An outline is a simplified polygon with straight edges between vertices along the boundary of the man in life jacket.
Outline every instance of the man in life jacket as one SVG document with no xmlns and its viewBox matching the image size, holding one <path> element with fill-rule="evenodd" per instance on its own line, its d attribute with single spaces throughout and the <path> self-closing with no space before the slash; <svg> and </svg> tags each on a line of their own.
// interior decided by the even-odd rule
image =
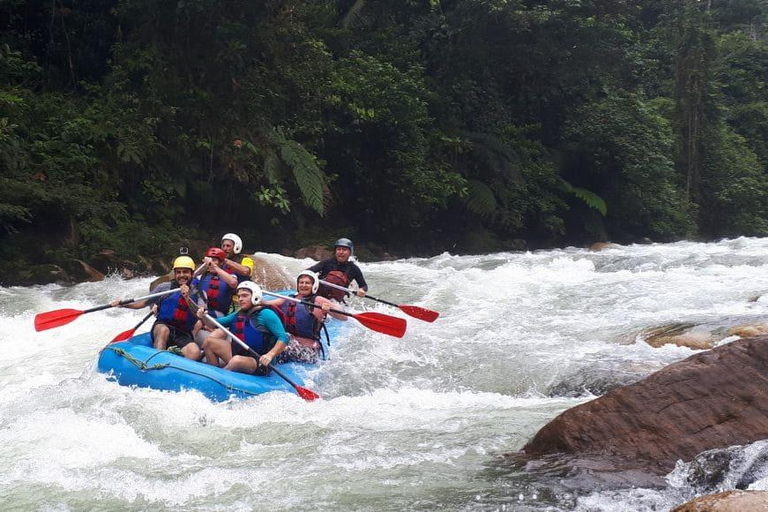
<svg viewBox="0 0 768 512">
<path fill-rule="evenodd" d="M 279 361 L 296 361 L 308 363 L 317 363 L 320 347 L 320 332 L 328 314 L 341 321 L 347 321 L 347 316 L 329 311 L 333 304 L 329 299 L 317 295 L 319 284 L 319 279 L 316 273 L 306 270 L 299 273 L 297 277 L 297 292 L 292 297 L 315 304 L 319 307 L 313 307 L 285 299 L 278 298 L 264 303 L 280 308 L 286 331 L 292 336 L 286 349 L 280 356 Z"/>
<path fill-rule="evenodd" d="M 159 284 L 150 293 L 156 293 L 172 289 L 179 288 L 178 292 L 169 295 L 128 304 L 121 306 L 133 309 L 139 309 L 152 305 L 152 311 L 157 318 L 151 330 L 153 345 L 157 350 L 166 350 L 173 345 L 179 347 L 184 357 L 195 360 L 201 359 L 201 350 L 193 340 L 193 331 L 198 320 L 188 303 L 199 300 L 198 292 L 191 283 L 195 269 L 194 261 L 189 256 L 180 256 L 173 261 L 174 280 Z M 120 299 L 110 304 L 119 305 Z"/>
<path fill-rule="evenodd" d="M 207 297 L 208 309 L 216 318 L 226 315 L 229 311 L 230 305 L 238 284 L 238 279 L 233 268 L 226 263 L 226 253 L 221 248 L 212 247 L 207 250 L 204 262 L 208 265 L 204 275 L 192 281 L 192 285 L 200 289 Z"/>
<path fill-rule="evenodd" d="M 237 235 L 233 233 L 227 233 L 222 238 L 220 247 L 226 253 L 224 263 L 233 269 L 235 274 L 240 282 L 251 279 L 254 266 L 254 261 L 250 256 L 240 254 L 243 247 L 242 239 Z"/>
<path fill-rule="evenodd" d="M 350 260 L 354 250 L 353 242 L 345 237 L 336 241 L 334 248 L 334 257 L 323 260 L 307 269 L 318 274 L 320 279 L 348 288 L 352 281 L 356 281 L 358 285 L 357 295 L 361 297 L 365 295 L 368 287 L 362 272 L 358 266 Z M 321 284 L 318 293 L 321 297 L 331 298 L 342 302 L 347 294 L 344 292 Z"/>
<path fill-rule="evenodd" d="M 220 359 L 225 369 L 250 374 L 265 375 L 269 373 L 269 365 L 286 347 L 289 337 L 277 312 L 273 307 L 261 303 L 262 294 L 260 286 L 251 281 L 244 281 L 237 286 L 237 299 L 241 310 L 217 320 L 253 350 L 261 356 L 258 360 L 237 343 L 228 339 L 228 335 L 222 329 L 216 329 L 203 342 L 206 363 L 221 367 Z"/>
</svg>

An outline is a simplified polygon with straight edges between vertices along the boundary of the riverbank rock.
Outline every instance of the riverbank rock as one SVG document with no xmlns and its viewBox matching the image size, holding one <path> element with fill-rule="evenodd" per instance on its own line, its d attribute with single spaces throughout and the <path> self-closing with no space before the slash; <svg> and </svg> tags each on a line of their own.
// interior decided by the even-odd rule
<svg viewBox="0 0 768 512">
<path fill-rule="evenodd" d="M 31 266 L 18 272 L 17 279 L 18 284 L 23 286 L 36 285 L 43 285 L 53 283 L 67 283 L 71 279 L 64 269 L 57 265 L 51 264 L 32 265 Z"/>
<path fill-rule="evenodd" d="M 616 244 L 608 242 L 596 242 L 589 247 L 589 251 L 598 252 L 603 250 L 615 248 L 619 248 L 620 246 Z"/>
<path fill-rule="evenodd" d="M 289 275 L 284 269 L 263 257 L 253 255 L 254 264 L 253 275 L 253 280 L 266 290 L 274 290 L 291 289 L 295 288 L 294 277 Z"/>
<path fill-rule="evenodd" d="M 754 512 L 768 512 L 768 492 L 764 491 L 746 491 L 736 490 L 717 493 L 696 498 L 672 510 L 672 512 L 743 512 L 747 511 Z"/>
<path fill-rule="evenodd" d="M 672 470 L 677 460 L 689 461 L 703 451 L 739 444 L 745 444 L 768 438 L 768 336 L 738 340 L 675 363 L 634 384 L 612 390 L 600 398 L 567 410 L 543 427 L 523 449 L 522 457 L 533 458 L 556 454 L 566 454 L 602 458 L 608 456 L 646 462 L 649 471 L 665 474 Z"/>
<path fill-rule="evenodd" d="M 97 282 L 103 280 L 105 275 L 80 259 L 71 259 L 62 262 L 62 266 L 69 275 L 71 279 L 77 282 Z"/>
<path fill-rule="evenodd" d="M 313 245 L 311 246 L 303 247 L 293 253 L 293 257 L 298 259 L 309 258 L 318 261 L 332 257 L 333 253 L 328 247 L 320 245 Z"/>
</svg>

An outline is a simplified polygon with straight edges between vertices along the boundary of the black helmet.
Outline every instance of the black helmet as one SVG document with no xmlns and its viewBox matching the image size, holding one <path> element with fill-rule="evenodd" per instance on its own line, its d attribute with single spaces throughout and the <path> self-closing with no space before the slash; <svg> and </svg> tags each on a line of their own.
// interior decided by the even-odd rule
<svg viewBox="0 0 768 512">
<path fill-rule="evenodd" d="M 334 248 L 339 247 L 344 247 L 349 248 L 351 252 L 354 252 L 354 248 L 353 243 L 350 239 L 346 238 L 339 238 L 334 245 Z"/>
</svg>

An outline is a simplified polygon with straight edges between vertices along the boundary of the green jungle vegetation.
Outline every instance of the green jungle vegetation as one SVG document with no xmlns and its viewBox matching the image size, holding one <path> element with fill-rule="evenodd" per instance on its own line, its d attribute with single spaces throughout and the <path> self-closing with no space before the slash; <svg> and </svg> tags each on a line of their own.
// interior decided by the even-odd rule
<svg viewBox="0 0 768 512">
<path fill-rule="evenodd" d="M 7 262 L 56 262 L 68 257 L 87 259 L 107 247 L 124 257 L 165 254 L 183 238 L 215 239 L 226 231 L 238 232 L 252 251 L 295 248 L 348 236 L 373 249 L 402 255 L 540 247 L 605 240 L 628 242 L 768 235 L 768 3 L 763 0 L 260 0 L 0 0 L 0 256 Z"/>
</svg>

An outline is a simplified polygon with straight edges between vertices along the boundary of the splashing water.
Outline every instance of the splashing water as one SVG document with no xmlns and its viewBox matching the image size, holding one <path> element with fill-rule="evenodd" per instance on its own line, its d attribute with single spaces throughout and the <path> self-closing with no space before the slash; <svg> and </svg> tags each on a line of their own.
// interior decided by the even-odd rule
<svg viewBox="0 0 768 512">
<path fill-rule="evenodd" d="M 375 510 L 498 510 L 664 510 L 692 497 L 694 485 L 673 472 L 665 489 L 616 489 L 598 492 L 565 486 L 507 465 L 501 456 L 520 449 L 543 425 L 560 413 L 614 386 L 639 380 L 668 364 L 694 354 L 691 349 L 667 346 L 655 350 L 636 337 L 641 330 L 673 322 L 699 322 L 766 315 L 767 302 L 748 300 L 768 289 L 768 239 L 740 239 L 705 244 L 691 242 L 617 247 L 595 253 L 573 248 L 550 251 L 411 259 L 361 265 L 374 295 L 398 303 L 427 307 L 442 313 L 435 323 L 422 322 L 381 304 L 353 299 L 352 306 L 407 318 L 409 332 L 401 339 L 383 336 L 350 319 L 332 345 L 332 358 L 311 375 L 310 387 L 325 398 L 311 403 L 289 394 L 273 393 L 247 400 L 213 403 L 194 391 L 178 393 L 120 387 L 94 370 L 98 352 L 115 335 L 134 326 L 143 313 L 118 308 L 85 315 L 67 325 L 36 334 L 32 326 L 35 313 L 63 308 L 86 309 L 119 298 L 145 295 L 151 279 L 124 281 L 117 277 L 70 287 L 0 288 L 0 387 L 0 509 L 126 509 L 169 508 L 228 510 L 274 509 Z M 312 262 L 268 255 L 293 275 Z M 752 488 L 765 488 L 765 471 L 749 466 L 757 476 Z"/>
</svg>

